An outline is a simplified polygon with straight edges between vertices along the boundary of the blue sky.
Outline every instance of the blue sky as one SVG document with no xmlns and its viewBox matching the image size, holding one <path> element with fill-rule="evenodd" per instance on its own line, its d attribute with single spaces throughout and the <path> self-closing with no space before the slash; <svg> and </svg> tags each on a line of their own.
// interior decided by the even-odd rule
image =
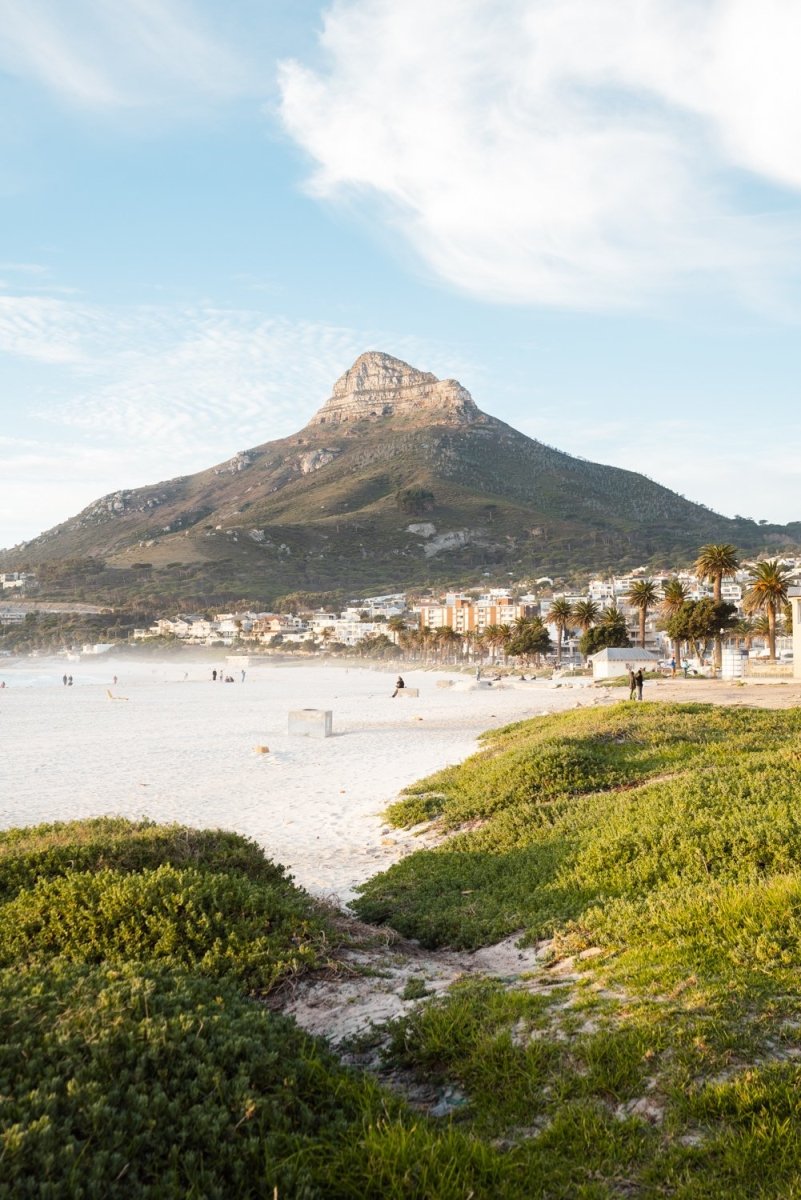
<svg viewBox="0 0 801 1200">
<path fill-rule="evenodd" d="M 793 57 L 801 40 L 801 14 L 794 0 L 387 0 L 228 0 L 0 0 L 0 546 L 28 539 L 108 492 L 187 473 L 300 427 L 329 395 L 332 383 L 363 349 L 381 349 L 464 384 L 481 407 L 531 435 L 574 454 L 638 470 L 724 513 L 781 521 L 800 519 L 798 403 L 801 311 L 801 80 Z"/>
</svg>

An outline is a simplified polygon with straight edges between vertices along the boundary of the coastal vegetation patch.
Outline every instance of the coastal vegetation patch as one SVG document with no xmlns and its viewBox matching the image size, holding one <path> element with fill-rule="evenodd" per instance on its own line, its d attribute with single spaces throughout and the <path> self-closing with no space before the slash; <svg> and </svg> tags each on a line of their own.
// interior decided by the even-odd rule
<svg viewBox="0 0 801 1200">
<path fill-rule="evenodd" d="M 347 1200 L 365 1197 L 459 1200 L 467 1196 L 525 1196 L 528 1184 L 524 1158 L 507 1156 L 469 1131 L 441 1126 L 415 1112 L 368 1075 L 345 1067 L 325 1045 L 273 1010 L 276 986 L 316 967 L 334 968 L 329 952 L 339 937 L 328 916 L 249 840 L 227 833 L 104 819 L 8 831 L 1 838 L 0 971 L 0 1194 L 94 1200 L 109 1196 L 145 1198 Z"/>
<path fill-rule="evenodd" d="M 801 865 L 801 819 L 796 802 L 801 781 L 801 712 L 624 702 L 609 708 L 577 711 L 523 722 L 484 735 L 482 750 L 461 764 L 426 778 L 388 811 L 394 825 L 415 825 L 425 812 L 447 836 L 434 848 L 417 851 L 363 885 L 354 907 L 364 920 L 387 924 L 427 945 L 477 948 L 523 929 L 529 941 L 552 936 L 572 922 L 591 921 L 601 929 L 596 913 L 618 899 L 640 906 L 667 904 L 677 888 L 762 879 Z"/>
<path fill-rule="evenodd" d="M 742 708 L 624 703 L 603 711 L 585 710 L 518 724 L 485 736 L 483 749 L 469 761 L 424 780 L 392 810 L 395 822 L 416 820 L 420 800 L 428 802 L 446 839 L 409 857 L 364 886 L 357 907 L 363 917 L 386 921 L 433 946 L 481 947 L 514 930 L 539 947 L 540 968 L 525 979 L 468 979 L 372 1034 L 386 1072 L 404 1072 L 410 1087 L 424 1080 L 449 1098 L 451 1123 L 525 1158 L 532 1173 L 547 1171 L 543 1197 L 675 1196 L 683 1200 L 783 1198 L 801 1194 L 801 817 L 801 714 Z M 585 764 L 583 782 L 565 763 Z"/>
</svg>

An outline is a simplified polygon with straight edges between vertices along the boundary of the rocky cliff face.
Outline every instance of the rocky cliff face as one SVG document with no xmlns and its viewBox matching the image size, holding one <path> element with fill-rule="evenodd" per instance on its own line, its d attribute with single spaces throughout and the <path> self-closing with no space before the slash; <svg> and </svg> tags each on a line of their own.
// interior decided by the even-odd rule
<svg viewBox="0 0 801 1200">
<path fill-rule="evenodd" d="M 413 418 L 423 423 L 471 424 L 482 416 L 469 393 L 455 380 L 439 380 L 431 373 L 419 371 L 392 356 L 378 352 L 368 352 L 361 355 L 354 364 L 335 384 L 332 395 L 310 421 L 309 426 L 335 426 L 342 423 L 391 417 Z"/>
</svg>

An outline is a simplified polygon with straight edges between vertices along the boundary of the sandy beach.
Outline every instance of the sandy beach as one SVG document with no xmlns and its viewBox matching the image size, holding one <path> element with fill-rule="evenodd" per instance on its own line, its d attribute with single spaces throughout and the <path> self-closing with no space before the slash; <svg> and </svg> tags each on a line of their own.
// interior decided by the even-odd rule
<svg viewBox="0 0 801 1200">
<path fill-rule="evenodd" d="M 271 857 L 287 865 L 298 882 L 315 894 L 347 901 L 356 885 L 418 844 L 412 836 L 388 830 L 379 815 L 405 785 L 474 751 L 479 732 L 525 717 L 602 699 L 582 678 L 572 686 L 517 681 L 476 689 L 470 677 L 433 672 L 403 672 L 408 686 L 419 688 L 419 698 L 391 698 L 395 672 L 341 665 L 269 664 L 252 660 L 243 684 L 238 668 L 230 667 L 236 683 L 211 682 L 212 663 L 103 658 L 78 662 L 37 659 L 0 664 L 0 739 L 5 775 L 0 814 L 2 828 L 105 814 L 231 829 L 254 838 Z M 306 707 L 332 709 L 334 735 L 325 740 L 287 736 L 288 710 Z M 62 674 L 73 674 L 75 686 L 63 687 Z"/>
<path fill-rule="evenodd" d="M 387 829 L 380 814 L 404 786 L 471 753 L 482 730 L 538 714 L 625 699 L 625 690 L 591 687 L 588 679 L 552 683 L 511 681 L 477 689 L 469 676 L 431 671 L 403 672 L 408 686 L 419 688 L 419 697 L 392 699 L 395 671 L 340 665 L 274 664 L 252 660 L 243 683 L 238 668 L 228 668 L 236 683 L 211 682 L 212 663 L 117 659 L 105 658 L 78 662 L 36 659 L 1 664 L 0 733 L 4 780 L 0 819 L 2 828 L 105 814 L 228 828 L 252 837 L 313 893 L 346 902 L 358 884 L 420 843 L 413 835 Z M 788 706 L 801 702 L 801 683 L 738 686 L 716 682 L 675 680 L 646 684 L 646 699 Z M 288 736 L 288 710 L 309 706 L 333 711 L 333 736 L 324 740 Z M 74 675 L 74 687 L 62 686 L 63 673 Z"/>
</svg>

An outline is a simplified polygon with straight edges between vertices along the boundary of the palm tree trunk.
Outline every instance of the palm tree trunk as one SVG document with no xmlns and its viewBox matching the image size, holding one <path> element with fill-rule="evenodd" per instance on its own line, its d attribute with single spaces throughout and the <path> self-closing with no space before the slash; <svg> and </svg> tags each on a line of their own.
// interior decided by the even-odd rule
<svg viewBox="0 0 801 1200">
<path fill-rule="evenodd" d="M 769 661 L 774 664 L 776 655 L 776 612 L 772 605 L 769 605 L 767 609 L 768 625 Z"/>
<path fill-rule="evenodd" d="M 645 608 L 640 608 L 639 613 L 639 628 L 640 644 L 641 648 L 645 649 L 645 636 L 646 612 Z"/>
</svg>

